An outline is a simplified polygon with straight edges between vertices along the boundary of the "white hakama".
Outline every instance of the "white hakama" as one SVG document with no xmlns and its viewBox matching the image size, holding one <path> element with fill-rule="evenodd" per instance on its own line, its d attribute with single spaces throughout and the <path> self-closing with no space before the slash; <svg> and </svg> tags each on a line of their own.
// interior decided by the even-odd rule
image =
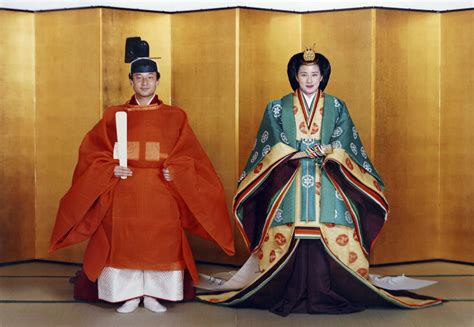
<svg viewBox="0 0 474 327">
<path fill-rule="evenodd" d="M 120 269 L 109 267 L 105 267 L 98 279 L 98 298 L 112 303 L 125 301 L 143 296 L 147 296 L 165 300 L 175 301 L 179 301 L 183 299 L 183 289 L 184 271 L 180 270 L 170 271 L 141 270 L 127 269 Z"/>
</svg>

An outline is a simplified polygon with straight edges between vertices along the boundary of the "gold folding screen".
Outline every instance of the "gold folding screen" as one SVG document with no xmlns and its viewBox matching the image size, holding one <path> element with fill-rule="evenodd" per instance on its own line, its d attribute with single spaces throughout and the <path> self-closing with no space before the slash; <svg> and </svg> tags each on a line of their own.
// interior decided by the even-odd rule
<svg viewBox="0 0 474 327">
<path fill-rule="evenodd" d="M 224 185 L 228 205 L 230 208 L 235 182 L 235 176 L 237 172 L 236 133 L 237 133 L 236 114 L 238 110 L 236 103 L 236 86 L 238 82 L 238 77 L 236 73 L 237 55 L 235 47 L 238 23 L 236 10 L 224 10 L 222 11 L 209 11 L 172 15 L 172 104 L 184 109 L 187 113 L 190 124 L 214 165 Z M 190 237 L 190 243 L 197 260 L 233 263 L 236 259 L 227 257 L 214 243 Z"/>
<path fill-rule="evenodd" d="M 391 205 L 391 215 L 373 256 L 376 262 L 387 262 L 432 259 L 437 257 L 439 213 L 439 84 L 439 61 L 440 55 L 439 14 L 380 10 L 376 12 L 375 107 L 375 135 L 374 142 L 375 162 L 386 183 L 386 194 Z"/>
<path fill-rule="evenodd" d="M 69 186 L 79 144 L 84 134 L 93 126 L 107 106 L 123 102 L 132 94 L 127 78 L 128 66 L 123 63 L 124 37 L 138 35 L 150 42 L 151 55 L 163 57 L 159 61 L 162 78 L 158 91 L 162 99 L 186 110 L 191 124 L 222 178 L 230 208 L 236 180 L 247 159 L 266 103 L 291 91 L 286 76 L 286 64 L 291 54 L 313 44 L 331 60 L 332 73 L 327 92 L 345 100 L 367 149 L 387 185 L 386 192 L 392 209 L 389 220 L 372 257 L 374 263 L 443 258 L 473 262 L 472 246 L 468 240 L 473 231 L 471 214 L 473 175 L 469 169 L 470 154 L 468 148 L 473 138 L 468 96 L 473 93 L 472 68 L 472 11 L 439 14 L 433 13 L 372 9 L 303 14 L 244 9 L 219 10 L 189 13 L 167 14 L 99 8 L 38 13 L 34 14 L 0 11 L 0 17 L 10 28 L 0 31 L 2 79 L 1 118 L 2 174 L 0 194 L 3 203 L 0 220 L 0 261 L 11 261 L 35 257 L 80 262 L 84 244 L 52 254 L 47 254 L 47 246 L 59 199 Z M 247 256 L 242 244 L 238 241 L 238 257 L 228 259 L 212 244 L 192 239 L 198 260 L 239 263 Z M 23 63 L 16 72 L 18 52 Z"/>
<path fill-rule="evenodd" d="M 438 233 L 440 241 L 438 256 L 455 260 L 474 262 L 474 244 L 473 240 L 474 222 L 472 204 L 474 200 L 474 171 L 472 167 L 474 160 L 474 155 L 472 150 L 474 141 L 474 111 L 472 107 L 472 98 L 474 94 L 474 49 L 473 45 L 474 35 L 474 10 L 441 14 L 441 67 L 440 90 L 441 94 L 440 117 L 440 172 L 441 176 L 440 185 L 440 220 L 438 228 Z"/>
<path fill-rule="evenodd" d="M 35 126 L 36 156 L 35 164 L 36 174 L 36 257 L 68 261 L 81 261 L 84 244 L 63 249 L 52 254 L 48 254 L 49 239 L 54 222 L 59 200 L 70 185 L 73 171 L 77 158 L 78 148 L 85 133 L 97 122 L 101 115 L 100 42 L 100 10 L 90 9 L 89 10 L 59 11 L 36 14 L 36 122 Z"/>
<path fill-rule="evenodd" d="M 35 118 L 35 16 L 31 13 L 0 11 L 0 20 L 2 28 L 0 30 L 0 139 L 0 262 L 27 259 L 35 258 L 35 148 L 34 144 Z"/>
</svg>

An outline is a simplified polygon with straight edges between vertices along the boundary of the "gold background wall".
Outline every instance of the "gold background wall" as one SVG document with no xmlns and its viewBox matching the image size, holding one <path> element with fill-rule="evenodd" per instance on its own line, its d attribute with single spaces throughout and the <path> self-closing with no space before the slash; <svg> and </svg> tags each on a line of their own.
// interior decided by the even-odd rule
<svg viewBox="0 0 474 327">
<path fill-rule="evenodd" d="M 440 245 L 438 257 L 474 262 L 474 211 L 471 205 L 474 201 L 474 171 L 472 165 L 474 158 L 473 150 L 474 138 L 474 112 L 472 106 L 472 98 L 474 94 L 474 49 L 473 45 L 474 35 L 474 16 L 472 11 L 448 13 L 441 15 L 441 88 L 440 129 L 441 187 L 441 211 L 439 229 Z"/>
<path fill-rule="evenodd" d="M 8 28 L 0 30 L 0 79 L 4 96 L 0 100 L 2 167 L 0 197 L 4 205 L 0 212 L 0 261 L 42 258 L 81 262 L 84 244 L 50 254 L 46 251 L 59 200 L 69 187 L 79 145 L 84 135 L 97 121 L 107 106 L 125 101 L 131 94 L 127 76 L 129 67 L 123 63 L 125 36 L 140 36 L 150 43 L 151 55 L 163 57 L 158 61 L 163 79 L 157 92 L 163 100 L 186 110 L 192 127 L 211 158 L 225 186 L 229 209 L 238 176 L 246 161 L 267 102 L 291 91 L 286 75 L 286 64 L 292 54 L 314 43 L 331 61 L 332 73 L 327 92 L 345 99 L 366 147 L 387 186 L 386 191 L 391 207 L 389 220 L 372 257 L 372 263 L 378 263 L 441 258 L 473 262 L 471 209 L 465 204 L 472 202 L 473 175 L 468 164 L 471 154 L 468 148 L 472 141 L 472 113 L 468 106 L 473 89 L 472 70 L 472 11 L 439 14 L 434 13 L 371 9 L 302 14 L 246 9 L 233 9 L 173 14 L 165 14 L 99 8 L 35 13 L 0 11 L 0 18 Z M 192 239 L 194 251 L 198 260 L 240 263 L 246 256 L 242 243 L 238 242 L 239 254 L 234 258 L 228 258 L 213 244 Z M 21 58 L 22 66 L 15 66 L 17 58 Z"/>
<path fill-rule="evenodd" d="M 237 10 L 219 10 L 215 11 L 177 14 L 171 16 L 172 36 L 172 104 L 184 109 L 187 113 L 190 124 L 214 165 L 223 183 L 229 208 L 235 188 L 237 166 L 236 145 L 237 126 L 236 117 L 237 110 L 236 103 L 236 83 L 238 83 L 236 72 L 237 58 L 236 52 Z M 209 261 L 235 262 L 235 258 L 228 257 L 213 243 L 190 236 L 190 241 L 196 260 Z"/>
<path fill-rule="evenodd" d="M 1 28 L 0 33 L 0 88 L 1 92 L 0 101 L 0 262 L 35 258 L 35 169 L 35 148 L 34 144 L 35 114 L 34 106 L 35 96 L 35 53 L 34 49 L 35 39 L 35 16 L 31 13 L 0 11 Z"/>
<path fill-rule="evenodd" d="M 59 201 L 70 186 L 72 175 L 77 159 L 79 145 L 85 134 L 99 119 L 101 114 L 100 45 L 100 10 L 96 9 L 83 10 L 57 11 L 36 14 L 36 136 L 36 257 L 59 260 L 81 262 L 84 243 L 48 254 L 49 241 L 56 214 Z"/>
<path fill-rule="evenodd" d="M 373 255 L 374 262 L 391 262 L 439 258 L 437 251 L 439 218 L 439 106 L 439 58 L 440 51 L 439 14 L 388 10 L 376 10 L 376 22 L 375 95 L 374 162 L 386 185 L 386 195 L 391 206 L 391 211 L 386 225 Z"/>
</svg>

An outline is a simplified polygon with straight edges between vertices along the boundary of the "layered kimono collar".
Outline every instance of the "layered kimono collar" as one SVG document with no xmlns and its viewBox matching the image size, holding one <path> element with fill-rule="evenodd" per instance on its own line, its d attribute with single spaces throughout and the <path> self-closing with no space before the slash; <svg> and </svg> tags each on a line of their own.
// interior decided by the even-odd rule
<svg viewBox="0 0 474 327">
<path fill-rule="evenodd" d="M 160 102 L 157 95 L 155 94 L 153 98 L 152 98 L 148 104 L 140 104 L 137 100 L 135 95 L 132 96 L 128 104 L 131 105 L 136 105 L 140 106 L 153 105 L 160 104 Z"/>
<path fill-rule="evenodd" d="M 306 109 L 311 112 L 313 101 L 315 98 L 318 91 L 309 96 L 305 94 L 305 93 L 301 91 L 301 93 L 303 96 L 303 97 L 305 100 Z"/>
</svg>

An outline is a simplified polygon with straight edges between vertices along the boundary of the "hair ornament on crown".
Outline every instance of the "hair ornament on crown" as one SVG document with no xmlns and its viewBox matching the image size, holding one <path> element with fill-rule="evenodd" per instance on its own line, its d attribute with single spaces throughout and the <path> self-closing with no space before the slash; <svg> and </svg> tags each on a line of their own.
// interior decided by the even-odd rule
<svg viewBox="0 0 474 327">
<path fill-rule="evenodd" d="M 304 50 L 303 54 L 303 58 L 305 62 L 312 62 L 315 60 L 316 54 L 315 50 L 313 49 L 315 45 L 314 43 L 313 46 L 313 47 L 308 48 L 308 47 Z"/>
</svg>

